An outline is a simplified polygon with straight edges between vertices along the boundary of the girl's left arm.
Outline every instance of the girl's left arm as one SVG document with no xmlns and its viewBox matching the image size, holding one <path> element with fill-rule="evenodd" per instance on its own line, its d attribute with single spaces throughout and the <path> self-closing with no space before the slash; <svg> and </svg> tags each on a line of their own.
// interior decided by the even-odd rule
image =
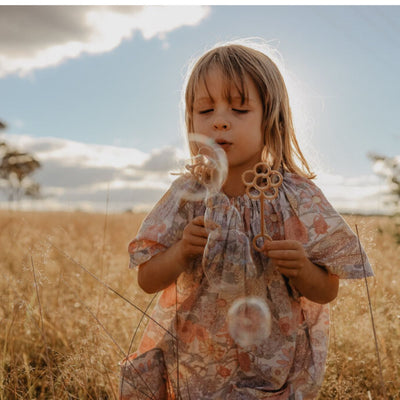
<svg viewBox="0 0 400 400">
<path fill-rule="evenodd" d="M 309 260 L 301 243 L 294 240 L 276 240 L 274 241 L 266 241 L 263 248 L 263 253 L 272 260 L 274 264 L 283 275 L 290 279 L 299 292 L 308 299 L 317 303 L 324 304 L 334 300 L 337 296 L 339 284 L 339 278 L 321 267 L 314 264 Z"/>
</svg>

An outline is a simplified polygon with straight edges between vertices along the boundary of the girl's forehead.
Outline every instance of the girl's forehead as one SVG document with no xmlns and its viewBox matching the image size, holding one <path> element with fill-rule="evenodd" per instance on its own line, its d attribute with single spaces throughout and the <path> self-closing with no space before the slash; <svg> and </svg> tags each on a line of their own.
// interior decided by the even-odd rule
<svg viewBox="0 0 400 400">
<path fill-rule="evenodd" d="M 235 75 L 237 76 L 230 77 L 219 68 L 214 67 L 199 75 L 197 82 L 194 88 L 194 99 L 208 97 L 212 99 L 214 94 L 218 94 L 228 99 L 235 97 L 240 97 L 241 101 L 245 101 L 248 96 L 248 77 Z"/>
</svg>

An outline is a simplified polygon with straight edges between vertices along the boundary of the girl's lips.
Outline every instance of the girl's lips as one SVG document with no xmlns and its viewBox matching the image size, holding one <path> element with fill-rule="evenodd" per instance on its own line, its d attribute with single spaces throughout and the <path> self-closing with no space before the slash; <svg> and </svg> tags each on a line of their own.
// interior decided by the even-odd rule
<svg viewBox="0 0 400 400">
<path fill-rule="evenodd" d="M 217 140 L 216 143 L 226 151 L 232 144 L 232 143 L 227 141 L 221 140 Z"/>
</svg>

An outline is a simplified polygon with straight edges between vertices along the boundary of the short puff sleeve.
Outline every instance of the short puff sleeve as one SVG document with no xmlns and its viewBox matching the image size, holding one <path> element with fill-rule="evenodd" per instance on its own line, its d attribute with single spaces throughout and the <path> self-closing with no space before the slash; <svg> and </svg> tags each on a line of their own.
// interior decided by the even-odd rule
<svg viewBox="0 0 400 400">
<path fill-rule="evenodd" d="M 129 268 L 136 268 L 147 261 L 158 253 L 168 248 L 182 237 L 183 231 L 188 222 L 188 202 L 184 202 L 185 194 L 195 193 L 195 182 L 188 175 L 182 175 L 173 182 L 168 190 L 144 219 L 135 238 L 129 243 L 128 250 L 130 257 Z"/>
<path fill-rule="evenodd" d="M 356 279 L 373 276 L 373 272 L 366 254 L 357 237 L 344 220 L 332 206 L 318 187 L 310 180 L 291 173 L 285 173 L 285 177 L 282 185 L 285 199 L 289 203 L 285 210 L 284 222 L 285 238 L 302 241 L 309 258 L 312 262 L 325 268 L 331 273 L 341 278 Z"/>
</svg>

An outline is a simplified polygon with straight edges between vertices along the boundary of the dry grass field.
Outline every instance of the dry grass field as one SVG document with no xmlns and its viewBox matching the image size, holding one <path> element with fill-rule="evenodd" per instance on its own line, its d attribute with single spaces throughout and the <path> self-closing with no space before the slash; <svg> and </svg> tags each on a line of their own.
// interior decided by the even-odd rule
<svg viewBox="0 0 400 400">
<path fill-rule="evenodd" d="M 81 213 L 52 213 L 0 211 L 0 353 L 0 399 L 118 399 L 118 362 L 128 350 L 141 316 L 139 312 L 82 268 L 86 269 L 126 298 L 144 308 L 151 299 L 137 288 L 135 271 L 128 270 L 127 244 L 135 234 L 144 215 L 125 214 L 105 215 Z M 357 224 L 361 238 L 377 276 L 368 280 L 372 308 L 374 313 L 382 370 L 378 366 L 365 282 L 361 281 L 342 282 L 339 296 L 331 306 L 332 316 L 330 348 L 326 376 L 319 399 L 384 399 L 381 372 L 387 399 L 400 399 L 400 221 L 390 217 L 369 217 L 349 216 L 345 218 L 352 228 Z M 141 324 L 133 343 L 134 347 L 143 328 Z"/>
</svg>

